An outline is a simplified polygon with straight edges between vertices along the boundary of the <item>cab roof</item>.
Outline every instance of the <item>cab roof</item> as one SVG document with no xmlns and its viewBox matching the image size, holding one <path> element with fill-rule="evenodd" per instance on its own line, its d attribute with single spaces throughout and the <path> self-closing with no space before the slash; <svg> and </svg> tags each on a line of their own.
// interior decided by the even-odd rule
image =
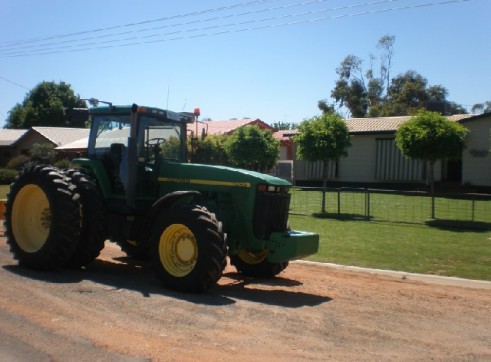
<svg viewBox="0 0 491 362">
<path fill-rule="evenodd" d="M 165 118 L 178 121 L 192 122 L 192 113 L 186 112 L 175 112 L 154 107 L 140 106 L 135 104 L 131 105 L 114 105 L 102 106 L 94 107 L 89 109 L 89 114 L 129 114 L 136 109 L 136 113 L 154 116 L 161 118 Z"/>
</svg>

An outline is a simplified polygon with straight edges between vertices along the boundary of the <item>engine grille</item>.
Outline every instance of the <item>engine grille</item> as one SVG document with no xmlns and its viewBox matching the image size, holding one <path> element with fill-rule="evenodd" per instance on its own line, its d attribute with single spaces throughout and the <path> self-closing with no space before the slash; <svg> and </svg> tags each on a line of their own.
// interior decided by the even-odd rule
<svg viewBox="0 0 491 362">
<path fill-rule="evenodd" d="M 253 228 L 256 238 L 263 240 L 267 240 L 272 232 L 279 232 L 287 230 L 288 217 L 291 194 L 287 193 L 257 192 L 253 220 Z"/>
</svg>

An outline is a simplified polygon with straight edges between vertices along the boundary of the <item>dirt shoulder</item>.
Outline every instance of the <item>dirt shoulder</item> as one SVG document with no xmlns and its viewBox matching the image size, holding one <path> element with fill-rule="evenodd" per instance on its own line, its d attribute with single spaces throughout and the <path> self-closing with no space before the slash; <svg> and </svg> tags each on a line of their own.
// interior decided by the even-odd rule
<svg viewBox="0 0 491 362">
<path fill-rule="evenodd" d="M 0 360 L 27 361 L 34 355 L 40 360 L 69 361 L 117 360 L 130 361 L 215 361 L 233 358 L 242 361 L 280 360 L 285 361 L 378 361 L 382 360 L 491 361 L 491 290 L 486 286 L 447 285 L 439 282 L 416 280 L 412 274 L 396 275 L 300 262 L 292 263 L 280 277 L 266 281 L 245 280 L 229 266 L 217 287 L 207 294 L 197 295 L 177 293 L 161 288 L 149 265 L 135 263 L 125 257 L 116 245 L 108 243 L 97 261 L 83 271 L 64 270 L 44 273 L 19 268 L 11 257 L 4 237 L 0 237 Z"/>
</svg>

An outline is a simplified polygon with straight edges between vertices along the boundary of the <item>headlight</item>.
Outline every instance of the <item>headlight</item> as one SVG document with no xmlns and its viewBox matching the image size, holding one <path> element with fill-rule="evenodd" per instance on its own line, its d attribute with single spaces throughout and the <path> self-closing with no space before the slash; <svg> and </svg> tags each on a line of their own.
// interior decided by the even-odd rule
<svg viewBox="0 0 491 362">
<path fill-rule="evenodd" d="M 260 192 L 279 193 L 288 193 L 289 191 L 289 187 L 287 186 L 279 186 L 273 185 L 259 184 L 257 187 L 257 191 Z"/>
</svg>

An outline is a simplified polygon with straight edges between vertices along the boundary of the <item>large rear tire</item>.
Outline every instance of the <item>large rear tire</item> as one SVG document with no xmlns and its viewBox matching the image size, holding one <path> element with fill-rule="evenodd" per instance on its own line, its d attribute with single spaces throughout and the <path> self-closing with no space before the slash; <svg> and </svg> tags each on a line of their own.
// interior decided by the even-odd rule
<svg viewBox="0 0 491 362">
<path fill-rule="evenodd" d="M 272 263 L 267 260 L 267 256 L 269 251 L 266 249 L 258 253 L 253 253 L 245 251 L 241 251 L 238 255 L 230 256 L 231 264 L 235 266 L 238 272 L 242 273 L 243 275 L 258 278 L 270 278 L 279 274 L 288 266 L 289 262 L 276 263 Z"/>
<path fill-rule="evenodd" d="M 164 286 L 175 290 L 187 292 L 204 292 L 216 284 L 221 277 L 226 264 L 226 242 L 221 223 L 217 220 L 214 214 L 209 212 L 206 208 L 195 205 L 180 205 L 160 215 L 153 229 L 151 239 L 152 256 L 158 278 L 163 282 Z"/>
<path fill-rule="evenodd" d="M 80 195 L 81 232 L 79 244 L 71 258 L 67 264 L 68 267 L 79 268 L 87 265 L 94 261 L 99 255 L 104 246 L 106 238 L 105 231 L 105 213 L 104 206 L 101 195 L 94 181 L 88 176 L 76 170 L 66 170 L 65 173 L 69 180 L 77 187 L 77 191 Z"/>
<path fill-rule="evenodd" d="M 80 240 L 80 210 L 79 195 L 76 191 L 76 187 L 68 181 L 58 169 L 49 166 L 37 165 L 28 168 L 21 173 L 11 185 L 7 203 L 5 224 L 6 228 L 7 241 L 14 256 L 18 260 L 20 265 L 35 269 L 53 269 L 64 266 L 72 256 Z"/>
</svg>

